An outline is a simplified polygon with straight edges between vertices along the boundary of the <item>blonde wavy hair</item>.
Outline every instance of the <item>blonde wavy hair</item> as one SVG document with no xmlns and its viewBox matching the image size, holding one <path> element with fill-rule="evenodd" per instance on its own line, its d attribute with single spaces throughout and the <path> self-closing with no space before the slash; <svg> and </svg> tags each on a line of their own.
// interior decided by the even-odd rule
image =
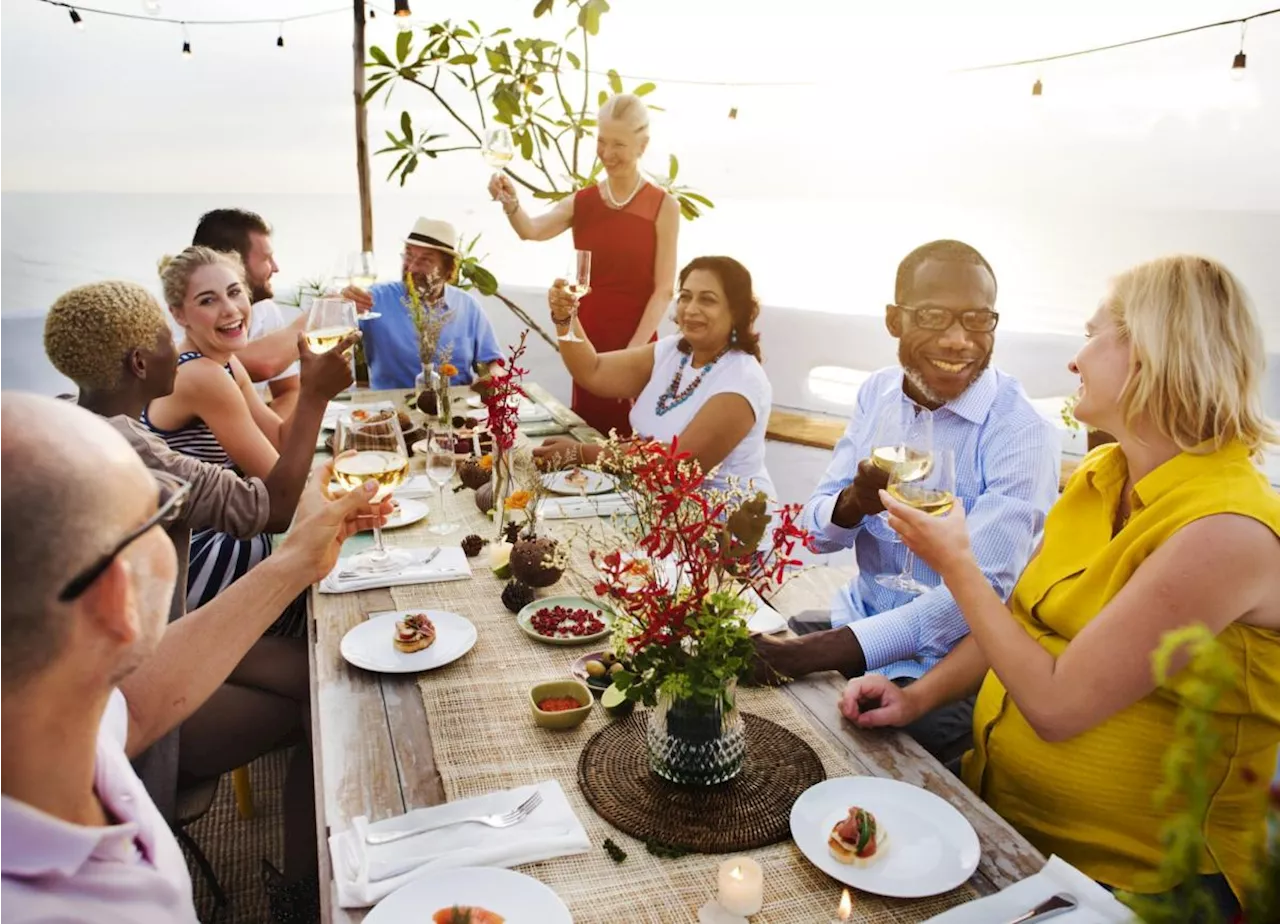
<svg viewBox="0 0 1280 924">
<path fill-rule="evenodd" d="M 183 306 L 191 277 L 198 268 L 210 265 L 226 265 L 236 272 L 242 284 L 247 284 L 243 263 L 237 253 L 225 253 L 203 246 L 190 246 L 176 255 L 167 255 L 158 260 L 158 270 L 166 303 L 171 310 Z"/>
<path fill-rule="evenodd" d="M 1130 343 L 1130 372 L 1119 401 L 1127 423 L 1144 414 L 1160 432 L 1184 451 L 1213 451 L 1237 439 L 1256 455 L 1268 444 L 1280 442 L 1276 429 L 1263 413 L 1261 389 L 1265 366 L 1262 331 L 1246 293 L 1236 276 L 1215 260 L 1189 255 L 1172 255 L 1135 266 L 1114 280 L 1107 306 L 1117 326 Z"/>
</svg>

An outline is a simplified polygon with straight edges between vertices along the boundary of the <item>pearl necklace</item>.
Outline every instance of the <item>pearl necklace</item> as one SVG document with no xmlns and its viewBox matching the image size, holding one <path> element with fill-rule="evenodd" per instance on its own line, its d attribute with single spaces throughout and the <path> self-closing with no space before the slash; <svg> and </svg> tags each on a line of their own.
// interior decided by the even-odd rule
<svg viewBox="0 0 1280 924">
<path fill-rule="evenodd" d="M 687 401 L 700 384 L 704 377 L 729 350 L 727 346 L 702 368 L 691 383 L 677 393 L 681 379 L 690 362 L 691 354 L 684 354 L 678 367 L 667 389 L 657 400 L 655 409 L 658 416 L 661 417 Z"/>
<path fill-rule="evenodd" d="M 638 175 L 637 183 L 631 193 L 622 202 L 618 202 L 613 195 L 610 181 L 607 176 L 604 182 L 599 184 L 604 198 L 609 206 L 615 210 L 622 210 L 632 201 L 644 185 L 645 181 L 643 175 Z"/>
</svg>

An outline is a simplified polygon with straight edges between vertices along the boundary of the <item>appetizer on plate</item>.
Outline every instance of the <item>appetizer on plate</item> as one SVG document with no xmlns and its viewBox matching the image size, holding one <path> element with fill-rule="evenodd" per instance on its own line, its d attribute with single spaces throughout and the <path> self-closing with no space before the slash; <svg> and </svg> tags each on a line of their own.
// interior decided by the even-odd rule
<svg viewBox="0 0 1280 924">
<path fill-rule="evenodd" d="M 436 636 L 436 629 L 429 617 L 423 613 L 408 614 L 404 619 L 396 620 L 396 635 L 394 641 L 396 648 L 403 652 L 410 653 L 426 649 L 434 643 Z"/>
<path fill-rule="evenodd" d="M 869 865 L 883 855 L 888 835 L 878 826 L 874 815 L 865 809 L 855 806 L 850 808 L 847 817 L 834 826 L 829 834 L 828 845 L 831 854 L 840 862 L 861 867 Z"/>
<path fill-rule="evenodd" d="M 590 482 L 589 476 L 580 468 L 575 468 L 565 476 L 564 480 L 566 484 L 574 488 L 579 489 L 585 488 Z"/>
<path fill-rule="evenodd" d="M 432 918 L 433 924 L 504 924 L 505 918 L 485 909 L 472 906 L 453 906 L 435 912 Z"/>
<path fill-rule="evenodd" d="M 606 626 L 595 611 L 582 608 L 571 608 L 560 606 L 542 608 L 536 611 L 530 620 L 530 624 L 536 633 L 548 638 L 569 639 L 599 634 L 605 630 Z"/>
</svg>

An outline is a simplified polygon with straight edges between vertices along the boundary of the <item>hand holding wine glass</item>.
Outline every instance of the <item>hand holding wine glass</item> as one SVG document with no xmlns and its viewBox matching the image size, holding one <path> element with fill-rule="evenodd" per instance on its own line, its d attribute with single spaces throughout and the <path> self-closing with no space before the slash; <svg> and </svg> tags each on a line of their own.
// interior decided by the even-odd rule
<svg viewBox="0 0 1280 924">
<path fill-rule="evenodd" d="M 975 564 L 968 532 L 964 508 L 955 496 L 954 455 L 952 450 L 935 450 L 933 473 L 915 483 L 893 485 L 886 491 L 884 501 L 891 525 L 900 535 L 904 543 L 928 565 L 945 579 L 961 567 Z"/>
<path fill-rule="evenodd" d="M 924 526 L 931 517 L 942 517 L 955 506 L 955 472 L 954 451 L 949 448 L 935 448 L 929 455 L 929 467 L 923 474 L 901 467 L 895 470 L 882 499 L 889 498 L 885 505 L 889 523 L 902 538 L 909 548 L 901 575 L 876 577 L 882 585 L 905 593 L 918 594 L 929 590 L 930 586 L 915 579 L 911 573 L 912 558 L 915 548 L 901 527 L 909 523 L 917 528 L 911 536 L 925 535 Z M 928 545 L 931 556 L 935 553 L 934 545 Z M 931 560 L 922 556 L 925 563 L 934 566 Z M 903 512 L 918 511 L 906 517 Z"/>
<path fill-rule="evenodd" d="M 506 211 L 511 211 L 516 201 L 514 184 L 502 172 L 513 158 L 515 152 L 513 139 L 510 130 L 504 126 L 496 126 L 485 133 L 481 149 L 482 156 L 486 163 L 496 171 L 490 179 L 489 191 L 492 198 L 502 203 Z"/>
<path fill-rule="evenodd" d="M 591 266 L 591 251 L 575 250 L 564 277 L 565 283 L 564 290 L 572 299 L 572 305 L 569 330 L 564 334 L 558 335 L 557 339 L 563 342 L 583 342 L 583 339 L 575 334 L 571 322 L 577 318 L 581 298 L 590 292 Z"/>
<path fill-rule="evenodd" d="M 369 251 L 351 252 L 347 261 L 347 284 L 342 291 L 345 297 L 348 292 L 357 293 L 363 298 L 351 298 L 356 302 L 360 320 L 371 320 L 381 317 L 381 313 L 372 310 L 372 299 L 368 294 L 370 289 L 377 280 L 376 258 L 373 252 Z M 364 311 L 359 310 L 363 307 Z"/>
<path fill-rule="evenodd" d="M 339 418 L 335 434 L 333 471 L 336 479 L 346 490 L 355 490 L 366 481 L 373 480 L 380 486 L 371 502 L 376 503 L 385 499 L 404 481 L 408 471 L 408 455 L 396 414 L 392 411 L 380 411 L 358 418 L 353 415 Z M 374 526 L 374 549 L 355 556 L 348 567 L 354 571 L 374 574 L 403 569 L 412 563 L 412 556 L 403 550 L 384 547 L 381 526 Z"/>
</svg>

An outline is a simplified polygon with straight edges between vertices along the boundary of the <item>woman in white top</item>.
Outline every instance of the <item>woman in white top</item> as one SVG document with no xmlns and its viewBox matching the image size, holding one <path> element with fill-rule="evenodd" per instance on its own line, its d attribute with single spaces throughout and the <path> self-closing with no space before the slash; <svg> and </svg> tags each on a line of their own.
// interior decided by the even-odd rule
<svg viewBox="0 0 1280 924">
<path fill-rule="evenodd" d="M 552 320 L 561 334 L 572 328 L 583 342 L 560 341 L 561 356 L 575 383 L 598 396 L 635 400 L 629 418 L 636 436 L 668 442 L 678 437 L 679 448 L 690 453 L 706 472 L 715 469 L 711 484 L 722 489 L 731 476 L 742 489 L 762 491 L 775 500 L 777 496 L 765 465 L 765 435 L 773 391 L 761 364 L 759 337 L 753 326 L 760 312 L 748 270 L 735 260 L 721 255 L 695 258 L 680 273 L 675 319 L 681 334 L 627 349 L 598 354 L 575 317 L 574 300 L 559 279 L 549 293 Z M 534 452 L 541 460 L 572 464 L 596 462 L 603 447 L 580 444 L 568 438 L 552 438 Z"/>
</svg>

